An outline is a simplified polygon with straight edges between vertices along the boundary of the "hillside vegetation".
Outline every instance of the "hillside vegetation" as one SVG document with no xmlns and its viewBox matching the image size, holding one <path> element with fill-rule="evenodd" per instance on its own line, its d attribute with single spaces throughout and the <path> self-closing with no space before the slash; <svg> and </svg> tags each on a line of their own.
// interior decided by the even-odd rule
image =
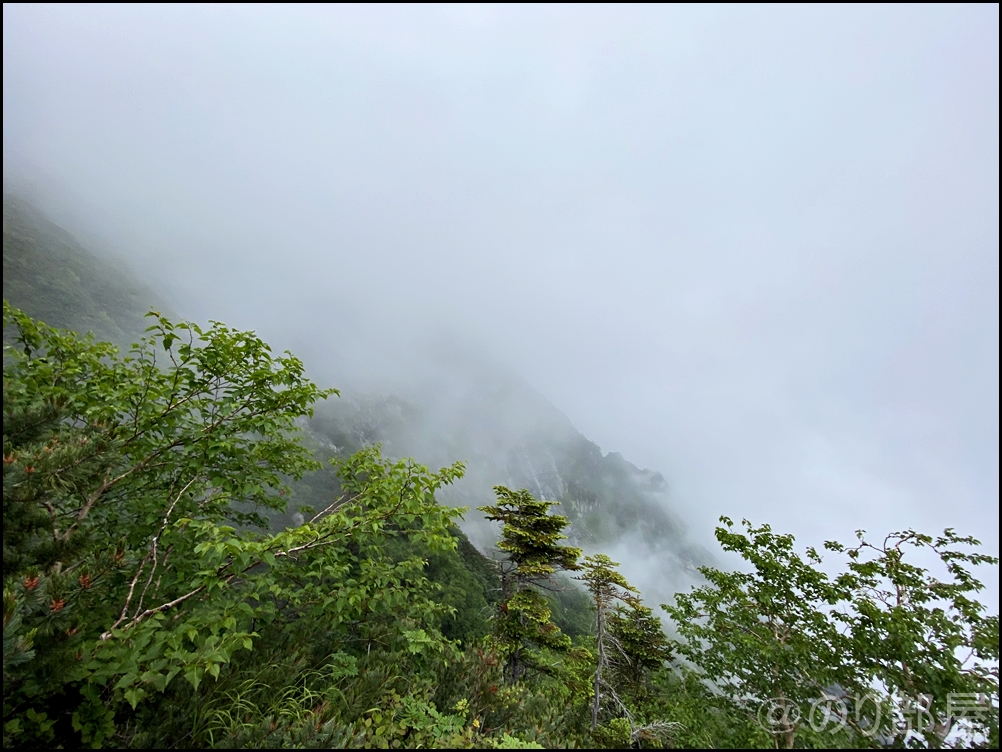
<svg viewBox="0 0 1002 752">
<path fill-rule="evenodd" d="M 150 315 L 144 337 L 128 349 L 116 347 L 143 318 L 142 291 L 88 256 L 65 234 L 4 201 L 4 747 L 348 747 L 389 748 L 998 746 L 998 618 L 977 601 L 977 567 L 998 565 L 973 539 L 948 530 L 935 537 L 909 530 L 825 546 L 830 562 L 768 526 L 722 519 L 715 533 L 722 549 L 743 557 L 743 570 L 731 572 L 700 564 L 701 581 L 661 607 L 677 637 L 669 639 L 659 616 L 598 546 L 615 536 L 639 534 L 651 498 L 630 488 L 659 490 L 665 479 L 602 452 L 571 430 L 537 448 L 521 438 L 522 466 L 514 450 L 478 512 L 500 529 L 495 558 L 484 558 L 457 525 L 472 510 L 445 503 L 468 470 L 460 455 L 435 470 L 401 455 L 406 430 L 391 456 L 379 447 L 379 420 L 368 435 L 342 412 L 315 412 L 338 395 L 313 383 L 294 354 L 278 355 L 253 333 Z M 686 560 L 680 530 L 668 540 L 675 562 Z M 933 559 L 944 566 L 934 574 L 915 562 Z M 483 475 L 499 465 L 489 458 L 476 467 Z M 550 475 L 532 462 L 550 457 Z"/>
<path fill-rule="evenodd" d="M 53 326 L 94 333 L 97 337 L 125 347 L 135 341 L 145 328 L 144 316 L 152 306 L 162 311 L 168 310 L 157 293 L 134 278 L 118 264 L 99 258 L 85 249 L 67 232 L 50 221 L 31 205 L 13 195 L 5 193 L 3 211 L 3 297 L 29 314 Z"/>
</svg>

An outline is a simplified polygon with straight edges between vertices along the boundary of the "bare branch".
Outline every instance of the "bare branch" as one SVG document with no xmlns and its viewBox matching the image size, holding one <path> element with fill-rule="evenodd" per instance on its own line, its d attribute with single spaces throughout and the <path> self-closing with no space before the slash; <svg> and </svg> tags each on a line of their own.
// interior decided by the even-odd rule
<svg viewBox="0 0 1002 752">
<path fill-rule="evenodd" d="M 165 515 L 160 528 L 153 538 L 149 549 L 140 564 L 131 582 L 125 603 L 118 619 L 110 629 L 114 629 L 125 620 L 134 592 L 136 585 L 147 562 L 152 558 L 153 565 L 137 609 L 141 608 L 142 601 L 151 582 L 157 565 L 157 549 L 159 540 L 165 530 L 172 512 L 183 495 L 197 479 L 198 475 L 190 480 L 178 494 L 170 505 Z M 137 619 L 134 614 L 133 623 Z"/>
<path fill-rule="evenodd" d="M 152 609 L 148 609 L 135 617 L 126 624 L 122 629 L 127 629 L 134 626 L 147 617 L 152 615 L 169 609 L 187 600 L 197 594 L 205 590 L 206 586 L 202 585 L 186 594 Z M 102 634 L 100 639 L 104 641 L 108 640 L 112 635 L 111 629 Z"/>
</svg>

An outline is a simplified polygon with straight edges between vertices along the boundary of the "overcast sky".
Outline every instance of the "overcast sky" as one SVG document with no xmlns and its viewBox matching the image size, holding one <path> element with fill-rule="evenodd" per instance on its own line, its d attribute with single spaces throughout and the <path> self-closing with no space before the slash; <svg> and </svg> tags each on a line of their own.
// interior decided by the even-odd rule
<svg viewBox="0 0 1002 752">
<path fill-rule="evenodd" d="M 809 542 L 914 526 L 930 532 L 952 525 L 998 550 L 999 6 L 916 7 L 538 7 L 153 7 L 4 5 L 4 180 L 28 182 L 69 217 L 166 283 L 187 314 L 254 328 L 268 336 L 320 340 L 347 321 L 323 321 L 325 301 L 348 304 L 371 329 L 416 338 L 451 331 L 523 375 L 598 445 L 666 474 L 681 512 L 704 534 L 720 514 L 768 522 Z M 372 337 L 373 357 L 393 339 Z"/>
</svg>

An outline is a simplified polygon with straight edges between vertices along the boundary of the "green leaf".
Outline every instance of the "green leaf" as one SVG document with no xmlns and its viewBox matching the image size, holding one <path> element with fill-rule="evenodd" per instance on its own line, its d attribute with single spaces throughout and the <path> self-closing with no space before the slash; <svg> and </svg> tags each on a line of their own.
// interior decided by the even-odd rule
<svg viewBox="0 0 1002 752">
<path fill-rule="evenodd" d="M 197 690 L 200 684 L 202 676 L 204 672 L 201 667 L 193 666 L 185 669 L 185 679 L 191 684 L 193 688 Z"/>
<path fill-rule="evenodd" d="M 124 692 L 125 698 L 130 704 L 134 711 L 140 701 L 145 697 L 146 693 L 142 687 L 134 687 Z"/>
</svg>

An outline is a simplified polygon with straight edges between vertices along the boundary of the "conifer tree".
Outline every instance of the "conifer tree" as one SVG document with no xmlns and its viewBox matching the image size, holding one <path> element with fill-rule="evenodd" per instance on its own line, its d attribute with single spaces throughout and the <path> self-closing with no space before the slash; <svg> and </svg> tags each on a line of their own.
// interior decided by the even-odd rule
<svg viewBox="0 0 1002 752">
<path fill-rule="evenodd" d="M 507 554 L 508 560 L 502 566 L 502 596 L 495 622 L 494 641 L 506 659 L 506 679 L 511 683 L 519 682 L 528 668 L 544 669 L 538 658 L 538 648 L 564 650 L 570 646 L 570 639 L 552 622 L 550 609 L 539 588 L 546 587 L 557 571 L 577 570 L 581 549 L 560 545 L 559 541 L 567 538 L 561 533 L 568 524 L 566 516 L 548 514 L 550 508 L 559 502 L 537 500 L 525 489 L 514 491 L 503 486 L 494 486 L 498 501 L 497 505 L 478 507 L 489 519 L 503 522 L 504 526 L 498 548 Z"/>
<path fill-rule="evenodd" d="M 103 472 L 107 463 L 101 455 L 108 443 L 97 432 L 69 424 L 64 410 L 52 401 L 38 401 L 21 404 L 9 394 L 5 383 L 3 410 L 4 457 L 3 526 L 3 580 L 49 567 L 53 562 L 65 558 L 81 545 L 81 535 L 71 536 L 59 530 L 48 510 L 59 504 L 60 498 L 85 488 Z"/>
<path fill-rule="evenodd" d="M 614 662 L 613 671 L 615 675 L 614 682 L 621 691 L 630 691 L 635 697 L 648 687 L 650 674 L 672 658 L 668 639 L 663 630 L 661 620 L 649 608 L 633 598 L 624 605 L 619 605 L 609 614 L 607 628 L 610 635 L 616 642 L 617 649 L 623 660 Z"/>
</svg>

